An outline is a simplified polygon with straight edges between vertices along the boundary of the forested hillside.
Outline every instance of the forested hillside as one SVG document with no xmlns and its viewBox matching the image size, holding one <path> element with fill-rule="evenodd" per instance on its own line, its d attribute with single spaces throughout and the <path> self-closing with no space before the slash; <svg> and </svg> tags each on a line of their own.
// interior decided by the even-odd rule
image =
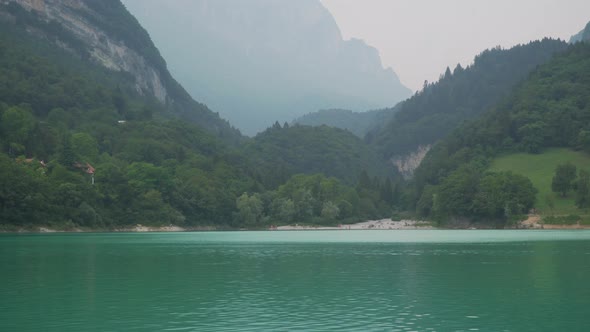
<svg viewBox="0 0 590 332">
<path fill-rule="evenodd" d="M 230 220 L 237 196 L 253 186 L 253 180 L 239 168 L 241 164 L 230 162 L 226 145 L 197 126 L 168 118 L 166 107 L 153 99 L 137 95 L 125 75 L 115 73 L 73 57 L 68 53 L 6 27 L 0 34 L 0 136 L 2 172 L 0 200 L 3 223 L 18 225 L 57 223 L 93 227 L 101 227 L 139 223 L 183 224 L 187 216 L 205 223 Z"/>
<path fill-rule="evenodd" d="M 248 144 L 244 148 L 245 153 L 253 159 L 254 166 L 262 174 L 261 181 L 268 187 L 275 187 L 284 182 L 291 176 L 298 173 L 305 173 L 309 174 L 320 173 L 341 179 L 349 184 L 355 184 L 361 172 L 366 171 L 372 177 L 384 178 L 388 176 L 393 177 L 394 173 L 388 170 L 386 163 L 379 158 L 362 140 L 346 130 L 324 126 L 281 125 L 277 123 L 274 126 L 259 134 Z"/>
<path fill-rule="evenodd" d="M 566 49 L 567 43 L 557 40 L 545 39 L 524 45 L 520 45 L 507 50 L 497 48 L 484 51 L 476 57 L 473 64 L 464 69 L 459 65 L 452 71 L 448 68 L 437 83 L 425 83 L 424 88 L 402 104 L 392 120 L 380 129 L 366 135 L 366 139 L 383 157 L 402 156 L 414 151 L 420 146 L 431 145 L 448 134 L 463 121 L 477 117 L 504 97 L 537 66 L 546 62 L 555 54 Z"/>
<path fill-rule="evenodd" d="M 426 216 L 447 220 L 453 217 L 506 222 L 512 216 L 527 212 L 534 201 L 534 193 L 530 180 L 510 173 L 485 173 L 491 159 L 500 153 L 520 151 L 530 153 L 539 153 L 548 147 L 563 147 L 590 151 L 590 44 L 577 42 L 562 54 L 556 56 L 548 63 L 539 67 L 507 98 L 478 120 L 462 125 L 443 141 L 434 147 L 415 174 L 415 202 L 417 211 Z"/>
</svg>

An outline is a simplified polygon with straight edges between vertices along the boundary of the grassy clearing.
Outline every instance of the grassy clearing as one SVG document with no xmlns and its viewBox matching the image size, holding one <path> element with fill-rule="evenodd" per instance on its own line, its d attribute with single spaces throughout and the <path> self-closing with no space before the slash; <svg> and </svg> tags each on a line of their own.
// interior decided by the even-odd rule
<svg viewBox="0 0 590 332">
<path fill-rule="evenodd" d="M 588 219 L 589 210 L 579 210 L 575 205 L 573 191 L 565 198 L 551 191 L 551 183 L 557 165 L 565 163 L 569 161 L 575 165 L 578 170 L 583 169 L 590 170 L 590 157 L 587 153 L 565 149 L 553 148 L 555 149 L 547 149 L 543 154 L 531 154 L 521 153 L 505 155 L 497 158 L 492 162 L 491 171 L 509 171 L 529 177 L 538 192 L 536 206 L 537 210 L 543 215 L 577 215 L 581 216 L 583 220 Z M 554 207 L 553 212 L 548 205 L 548 198 L 554 201 Z"/>
</svg>

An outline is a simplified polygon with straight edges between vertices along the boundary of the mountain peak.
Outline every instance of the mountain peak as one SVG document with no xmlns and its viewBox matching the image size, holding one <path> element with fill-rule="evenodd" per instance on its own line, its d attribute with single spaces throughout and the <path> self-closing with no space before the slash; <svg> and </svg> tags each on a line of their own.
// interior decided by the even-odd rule
<svg viewBox="0 0 590 332">
<path fill-rule="evenodd" d="M 286 0 L 203 0 L 166 2 L 154 0 L 124 0 L 126 5 L 148 30 L 170 65 L 171 70 L 196 99 L 202 100 L 248 134 L 253 134 L 276 122 L 290 121 L 303 114 L 329 108 L 344 108 L 360 111 L 391 106 L 411 95 L 411 91 L 404 87 L 391 69 L 383 67 L 377 50 L 358 39 L 344 40 L 337 24 L 330 12 L 317 0 L 294 1 Z"/>
</svg>

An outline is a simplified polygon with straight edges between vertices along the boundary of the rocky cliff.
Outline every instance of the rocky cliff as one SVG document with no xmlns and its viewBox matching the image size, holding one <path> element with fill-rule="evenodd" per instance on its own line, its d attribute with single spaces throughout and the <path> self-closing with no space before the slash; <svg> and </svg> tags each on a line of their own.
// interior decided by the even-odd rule
<svg viewBox="0 0 590 332">
<path fill-rule="evenodd" d="M 420 165 L 433 145 L 424 145 L 418 147 L 415 151 L 411 152 L 406 155 L 402 156 L 395 156 L 391 158 L 392 164 L 396 167 L 399 172 L 405 179 L 409 179 L 413 177 L 414 172 Z"/>
<path fill-rule="evenodd" d="M 151 63 L 137 50 L 130 47 L 122 40 L 104 30 L 99 22 L 104 21 L 103 15 L 92 2 L 98 2 L 90 0 L 2 0 L 3 4 L 15 3 L 30 11 L 34 12 L 43 20 L 56 22 L 60 24 L 81 40 L 85 42 L 87 49 L 93 60 L 110 69 L 130 73 L 135 78 L 136 88 L 139 93 L 152 95 L 162 102 L 167 102 L 168 93 L 161 76 L 160 70 L 156 64 Z M 110 1 L 112 6 L 117 4 Z"/>
</svg>

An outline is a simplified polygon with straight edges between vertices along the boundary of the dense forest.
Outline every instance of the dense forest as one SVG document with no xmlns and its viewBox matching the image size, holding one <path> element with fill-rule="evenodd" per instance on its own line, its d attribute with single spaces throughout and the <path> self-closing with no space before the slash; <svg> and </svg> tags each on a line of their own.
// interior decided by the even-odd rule
<svg viewBox="0 0 590 332">
<path fill-rule="evenodd" d="M 586 43 L 576 43 L 563 53 L 556 56 L 548 63 L 539 67 L 509 96 L 479 119 L 463 124 L 433 148 L 415 174 L 412 202 L 419 213 L 427 217 L 448 220 L 454 217 L 497 221 L 501 223 L 508 221 L 511 216 L 526 213 L 534 202 L 534 192 L 528 179 L 512 174 L 487 172 L 490 160 L 501 153 L 519 152 L 538 153 L 549 147 L 563 147 L 590 151 L 590 46 Z M 483 201 L 496 201 L 494 209 L 483 209 L 478 205 Z"/>
<path fill-rule="evenodd" d="M 127 227 L 134 224 L 231 227 L 264 227 L 293 220 L 303 223 L 338 223 L 390 216 L 395 185 L 384 177 L 384 167 L 364 143 L 349 132 L 327 128 L 275 126 L 251 141 L 240 136 L 221 120 L 209 121 L 218 116 L 192 100 L 184 111 L 208 114 L 205 118 L 188 116 L 175 112 L 174 105 L 160 103 L 155 98 L 138 93 L 130 76 L 125 73 L 112 71 L 93 63 L 70 48 L 55 47 L 56 40 L 84 49 L 85 45 L 58 25 L 42 21 L 15 5 L 3 8 L 14 14 L 19 23 L 0 22 L 0 170 L 0 219 L 5 227 L 30 227 L 34 225 L 46 225 L 56 228 L 82 227 L 104 229 Z M 27 33 L 26 28 L 32 26 L 47 32 L 41 35 Z M 284 169 L 273 166 L 274 158 L 285 160 Z M 301 145 L 284 146 L 288 139 Z M 323 172 L 327 176 L 310 174 Z M 116 30 L 116 19 L 111 29 Z"/>
<path fill-rule="evenodd" d="M 545 39 L 524 45 L 519 45 L 507 50 L 498 48 L 487 50 L 476 57 L 473 64 L 466 68 L 457 65 L 453 71 L 449 67 L 436 83 L 425 82 L 423 89 L 400 105 L 392 120 L 385 125 L 367 134 L 366 139 L 385 159 L 415 151 L 419 146 L 430 145 L 444 137 L 465 120 L 476 118 L 504 97 L 537 66 L 546 62 L 555 54 L 566 49 L 567 44 L 559 40 Z"/>
<path fill-rule="evenodd" d="M 389 171 L 386 163 L 379 158 L 362 140 L 346 130 L 324 126 L 281 125 L 276 122 L 274 126 L 259 134 L 243 147 L 244 152 L 252 158 L 255 167 L 262 175 L 260 181 L 267 187 L 275 187 L 284 182 L 291 176 L 298 173 L 305 173 L 310 174 L 319 173 L 338 178 L 349 184 L 354 184 L 361 173 L 365 170 L 371 177 L 386 178 Z"/>
</svg>

